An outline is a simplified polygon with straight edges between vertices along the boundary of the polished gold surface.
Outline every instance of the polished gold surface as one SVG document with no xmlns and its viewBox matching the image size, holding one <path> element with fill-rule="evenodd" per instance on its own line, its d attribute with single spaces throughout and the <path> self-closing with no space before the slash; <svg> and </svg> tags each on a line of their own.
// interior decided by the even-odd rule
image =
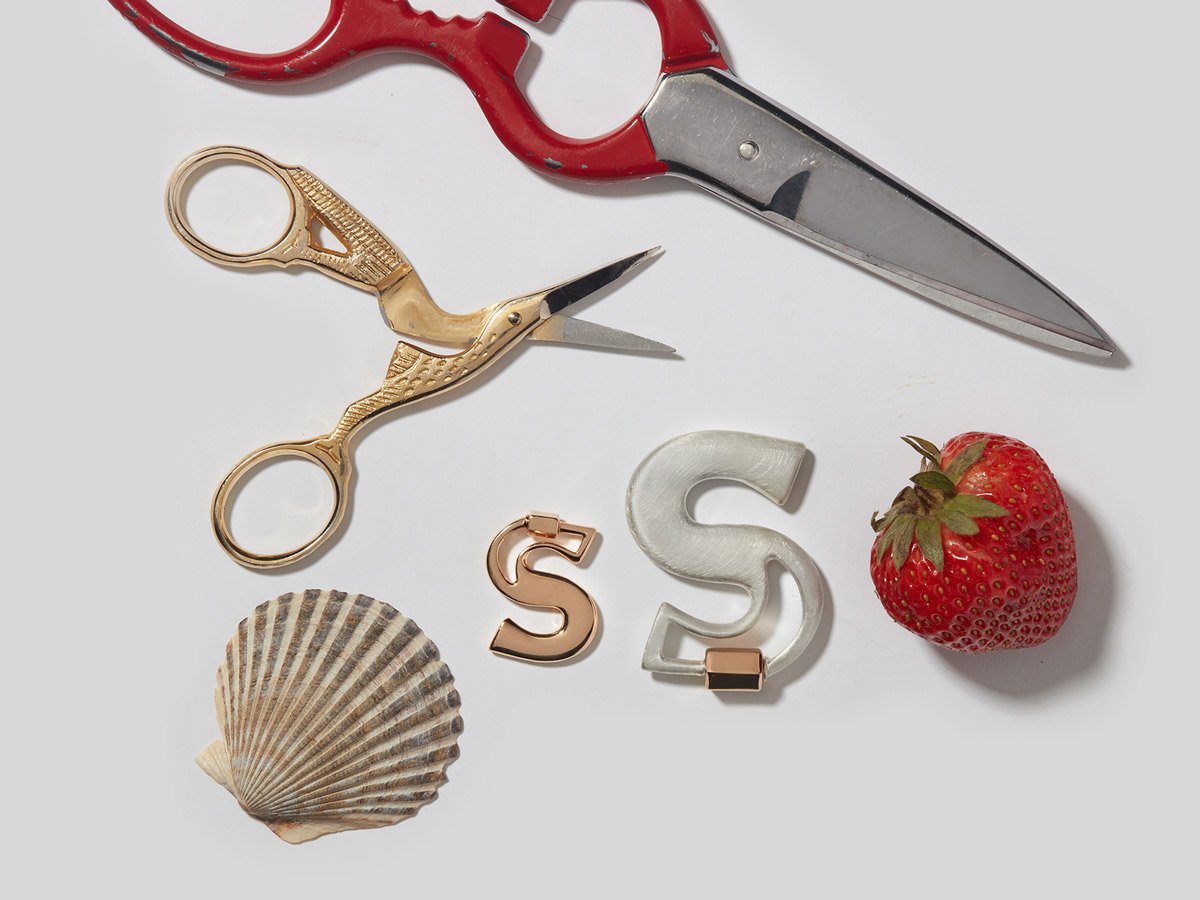
<svg viewBox="0 0 1200 900">
<path fill-rule="evenodd" d="M 550 634 L 540 634 L 528 631 L 508 618 L 501 624 L 491 642 L 490 649 L 500 655 L 529 662 L 548 663 L 564 661 L 581 653 L 593 640 L 598 626 L 599 614 L 595 603 L 587 593 L 565 577 L 532 569 L 532 556 L 542 552 L 552 552 L 574 563 L 581 563 L 597 535 L 594 528 L 565 523 L 553 514 L 533 513 L 509 524 L 492 541 L 487 553 L 487 571 L 494 585 L 512 601 L 524 607 L 556 611 L 563 615 L 562 627 Z M 533 538 L 533 542 L 517 556 L 514 578 L 510 579 L 506 570 L 504 554 L 509 543 L 521 537 Z M 572 549 L 565 538 L 578 538 L 578 545 Z"/>
<path fill-rule="evenodd" d="M 561 526 L 561 522 L 557 515 L 544 513 L 533 512 L 528 515 L 525 520 L 528 532 L 535 537 L 552 539 L 557 537 Z"/>
<path fill-rule="evenodd" d="M 313 552 L 335 533 L 344 517 L 350 494 L 350 483 L 353 473 L 349 444 L 360 427 L 374 417 L 393 408 L 414 404 L 460 386 L 516 346 L 520 339 L 539 324 L 538 311 L 542 301 L 541 294 L 500 303 L 492 311 L 480 336 L 466 349 L 454 355 L 436 355 L 403 342 L 398 343 L 381 388 L 351 404 L 328 434 L 302 441 L 274 443 L 250 453 L 231 470 L 217 490 L 212 507 L 212 524 L 220 545 L 238 562 L 254 568 L 273 568 L 294 562 Z M 246 476 L 267 461 L 284 456 L 303 458 L 322 467 L 334 487 L 334 509 L 320 533 L 298 548 L 278 553 L 266 554 L 254 552 L 239 544 L 233 537 L 228 520 L 229 505 L 235 489 Z"/>
<path fill-rule="evenodd" d="M 335 533 L 346 515 L 352 475 L 350 441 L 365 422 L 386 411 L 423 400 L 462 385 L 528 337 L 638 352 L 674 352 L 665 345 L 604 326 L 577 322 L 569 328 L 559 313 L 659 254 L 658 248 L 635 254 L 553 287 L 464 314 L 451 314 L 437 306 L 406 258 L 360 214 L 321 181 L 301 167 L 281 165 L 256 151 L 230 145 L 204 149 L 183 160 L 170 177 L 165 205 L 172 228 L 190 249 L 210 262 L 239 267 L 301 265 L 317 269 L 355 287 L 375 293 L 387 322 L 395 332 L 430 341 L 464 347 L 460 352 L 442 355 L 399 341 L 381 387 L 349 406 L 329 433 L 308 440 L 270 444 L 248 455 L 231 470 L 216 491 L 210 515 L 219 544 L 238 562 L 253 568 L 271 568 L 290 564 L 312 553 Z M 334 489 L 334 510 L 318 534 L 300 547 L 276 553 L 257 553 L 236 542 L 228 523 L 231 504 L 241 482 L 261 465 L 280 456 L 304 459 L 323 468 Z M 186 215 L 187 192 L 192 181 L 204 168 L 221 163 L 244 163 L 270 173 L 287 190 L 290 206 L 289 224 L 271 247 L 248 253 L 230 253 L 211 246 L 196 234 Z M 336 248 L 323 245 L 322 233 L 332 234 Z M 548 516 L 536 529 L 549 528 Z"/>
<path fill-rule="evenodd" d="M 756 691 L 761 690 L 764 678 L 764 660 L 761 650 L 754 648 L 713 647 L 708 649 L 705 655 L 705 688 L 716 691 Z"/>
<path fill-rule="evenodd" d="M 325 184 L 302 167 L 282 165 L 256 151 L 236 146 L 218 146 L 204 149 L 186 158 L 170 176 L 166 199 L 167 214 L 174 232 L 199 256 L 219 264 L 242 267 L 302 265 L 317 269 L 350 285 L 376 294 L 385 319 L 396 333 L 432 341 L 453 344 L 471 344 L 489 319 L 490 307 L 467 314 L 448 313 L 436 304 L 408 260 L 371 223 Z M 212 246 L 197 235 L 186 216 L 186 194 L 194 179 L 206 168 L 223 163 L 241 163 L 259 168 L 275 177 L 287 192 L 290 207 L 288 227 L 272 246 L 249 253 L 231 253 Z M 321 224 L 343 245 L 339 249 L 323 246 L 316 235 Z"/>
</svg>

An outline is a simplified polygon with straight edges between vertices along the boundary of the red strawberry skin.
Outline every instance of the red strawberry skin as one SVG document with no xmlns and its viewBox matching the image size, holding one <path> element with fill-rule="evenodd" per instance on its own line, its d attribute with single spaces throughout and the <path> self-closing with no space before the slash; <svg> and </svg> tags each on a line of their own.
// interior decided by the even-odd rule
<svg viewBox="0 0 1200 900">
<path fill-rule="evenodd" d="M 977 519 L 978 534 L 964 536 L 940 525 L 944 556 L 941 572 L 920 551 L 915 539 L 898 571 L 889 552 L 880 559 L 873 551 L 870 573 L 885 610 L 899 625 L 935 643 L 967 653 L 1035 646 L 1055 636 L 1071 610 L 1077 591 L 1077 566 L 1075 540 L 1065 498 L 1052 472 L 1038 453 L 1019 439 L 972 431 L 949 440 L 941 451 L 942 464 L 947 466 L 964 447 L 986 439 L 982 457 L 967 469 L 955 486 L 957 493 L 980 496 L 1004 507 L 1008 516 Z"/>
</svg>

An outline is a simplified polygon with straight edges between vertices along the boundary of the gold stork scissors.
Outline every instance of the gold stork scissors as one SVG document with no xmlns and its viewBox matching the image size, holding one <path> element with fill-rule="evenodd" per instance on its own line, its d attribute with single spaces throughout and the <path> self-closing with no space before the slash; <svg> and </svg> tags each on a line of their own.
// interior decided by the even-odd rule
<svg viewBox="0 0 1200 900">
<path fill-rule="evenodd" d="M 219 545 L 239 563 L 252 568 L 275 568 L 300 560 L 315 551 L 339 529 L 347 508 L 353 469 L 350 448 L 352 437 L 366 422 L 391 409 L 410 405 L 460 387 L 529 338 L 635 352 L 674 353 L 671 347 L 623 331 L 567 317 L 566 309 L 659 254 L 658 248 L 635 254 L 553 287 L 497 303 L 468 314 L 451 314 L 436 305 L 408 260 L 358 212 L 304 168 L 282 165 L 255 151 L 230 145 L 203 149 L 184 160 L 169 178 L 166 209 L 173 230 L 195 253 L 210 261 L 234 267 L 306 265 L 378 296 L 384 318 L 396 333 L 436 342 L 467 345 L 459 352 L 442 356 L 401 341 L 397 344 L 381 388 L 349 405 L 329 433 L 311 439 L 270 444 L 247 455 L 225 476 L 214 497 L 210 514 Z M 285 552 L 255 553 L 235 541 L 228 522 L 230 500 L 236 486 L 256 467 L 279 457 L 299 457 L 322 467 L 334 489 L 334 508 L 321 530 L 303 545 Z M 267 249 L 243 254 L 224 252 L 201 240 L 187 220 L 184 201 L 188 184 L 204 167 L 221 162 L 240 162 L 255 166 L 274 176 L 289 193 L 290 221 L 282 236 Z M 322 224 L 343 245 L 343 249 L 324 247 L 318 236 Z"/>
</svg>

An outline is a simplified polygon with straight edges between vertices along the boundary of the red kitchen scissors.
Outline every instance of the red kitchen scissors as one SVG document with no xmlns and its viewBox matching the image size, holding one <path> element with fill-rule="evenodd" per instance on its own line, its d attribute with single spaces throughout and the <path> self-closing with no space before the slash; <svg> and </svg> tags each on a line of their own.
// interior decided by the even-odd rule
<svg viewBox="0 0 1200 900">
<path fill-rule="evenodd" d="M 310 79 L 365 55 L 391 50 L 410 51 L 432 57 L 455 72 L 471 89 L 495 133 L 514 155 L 541 171 L 576 179 L 609 180 L 672 174 L 689 179 L 739 207 L 892 282 L 985 323 L 1049 345 L 1099 356 L 1110 356 L 1115 347 L 1101 328 L 1062 292 L 978 231 L 840 142 L 740 81 L 729 71 L 708 18 L 696 0 L 642 0 L 656 18 L 662 36 L 662 74 L 648 102 L 629 122 L 602 136 L 581 140 L 557 134 L 538 117 L 516 83 L 515 72 L 530 40 L 525 30 L 490 12 L 474 20 L 416 11 L 406 0 L 331 0 L 329 15 L 313 37 L 297 48 L 276 54 L 243 53 L 209 42 L 180 27 L 143 0 L 109 0 L 129 21 L 168 52 L 211 73 L 240 80 L 280 81 Z M 554 0 L 498 0 L 502 5 L 528 20 L 541 21 Z"/>
</svg>

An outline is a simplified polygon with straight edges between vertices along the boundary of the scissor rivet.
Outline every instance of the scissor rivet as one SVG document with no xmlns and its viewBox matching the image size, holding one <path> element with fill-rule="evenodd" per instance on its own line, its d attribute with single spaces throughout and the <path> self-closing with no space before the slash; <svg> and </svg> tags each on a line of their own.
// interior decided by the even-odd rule
<svg viewBox="0 0 1200 900">
<path fill-rule="evenodd" d="M 521 322 L 521 316 L 518 312 L 514 312 L 509 314 L 508 319 L 509 323 L 516 325 Z"/>
<path fill-rule="evenodd" d="M 745 141 L 739 147 L 738 152 L 740 157 L 744 160 L 753 160 L 759 155 L 760 149 L 758 145 L 752 141 Z"/>
</svg>

